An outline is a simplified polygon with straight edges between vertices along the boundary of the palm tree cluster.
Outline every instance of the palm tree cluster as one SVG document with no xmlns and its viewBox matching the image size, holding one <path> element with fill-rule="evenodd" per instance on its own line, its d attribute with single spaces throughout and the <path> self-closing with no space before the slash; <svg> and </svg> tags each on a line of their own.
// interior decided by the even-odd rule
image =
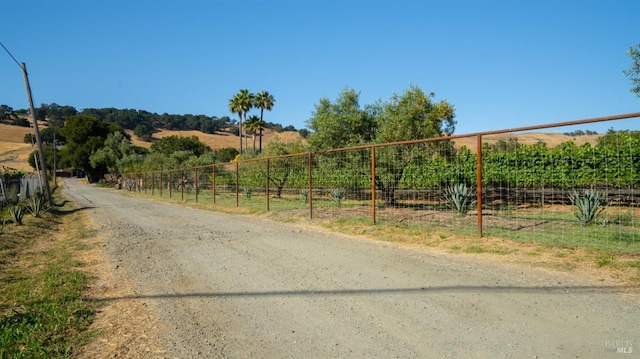
<svg viewBox="0 0 640 359">
<path fill-rule="evenodd" d="M 259 151 L 262 151 L 262 134 L 266 124 L 263 119 L 264 110 L 270 111 L 273 107 L 275 100 L 273 96 L 264 90 L 256 94 L 250 93 L 248 89 L 242 89 L 229 100 L 229 110 L 234 113 L 238 114 L 239 124 L 239 135 L 240 139 L 239 148 L 239 153 L 243 154 L 243 148 L 242 137 L 246 138 L 244 148 L 248 148 L 247 141 L 247 133 L 252 133 L 253 137 L 253 149 L 255 152 L 256 146 L 256 134 L 258 134 L 260 139 L 259 146 Z M 253 108 L 260 108 L 260 117 L 253 115 L 247 119 L 247 113 Z"/>
</svg>

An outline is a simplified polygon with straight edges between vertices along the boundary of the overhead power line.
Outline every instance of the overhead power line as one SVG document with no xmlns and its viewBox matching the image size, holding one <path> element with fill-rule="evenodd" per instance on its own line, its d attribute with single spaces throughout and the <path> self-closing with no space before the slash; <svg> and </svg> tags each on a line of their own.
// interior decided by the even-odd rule
<svg viewBox="0 0 640 359">
<path fill-rule="evenodd" d="M 1 41 L 0 44 L 2 47 L 13 60 L 21 69 L 22 67 L 22 65 L 20 63 L 12 54 L 5 46 Z"/>
<path fill-rule="evenodd" d="M 29 108 L 32 118 L 35 135 L 38 146 L 39 159 L 41 171 L 41 176 L 45 179 L 42 181 L 45 185 L 50 206 L 53 206 L 52 197 L 47 175 L 44 154 L 42 146 L 42 142 L 40 137 L 38 124 L 29 83 L 27 70 L 24 62 L 20 63 L 0 41 L 1 46 L 20 68 L 23 75 Z"/>
</svg>

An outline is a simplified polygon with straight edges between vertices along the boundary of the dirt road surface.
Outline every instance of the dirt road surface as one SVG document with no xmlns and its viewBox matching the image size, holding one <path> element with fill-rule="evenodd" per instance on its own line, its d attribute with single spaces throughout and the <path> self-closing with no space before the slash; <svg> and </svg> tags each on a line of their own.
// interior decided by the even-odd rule
<svg viewBox="0 0 640 359">
<path fill-rule="evenodd" d="M 147 349 L 137 356 L 133 347 L 109 357 L 222 358 L 593 358 L 638 356 L 640 352 L 640 304 L 620 294 L 618 289 L 592 278 L 494 262 L 480 258 L 428 253 L 424 249 L 406 248 L 387 243 L 355 238 L 252 217 L 224 214 L 127 197 L 114 190 L 96 188 L 73 179 L 66 181 L 67 192 L 91 218 L 114 278 L 102 280 L 102 299 L 115 306 L 130 302 L 142 303 L 147 315 L 131 315 L 129 322 L 138 321 L 136 332 L 118 334 L 133 337 L 132 342 Z M 113 289 L 131 287 L 129 295 Z M 103 354 L 113 349 L 104 344 Z"/>
</svg>

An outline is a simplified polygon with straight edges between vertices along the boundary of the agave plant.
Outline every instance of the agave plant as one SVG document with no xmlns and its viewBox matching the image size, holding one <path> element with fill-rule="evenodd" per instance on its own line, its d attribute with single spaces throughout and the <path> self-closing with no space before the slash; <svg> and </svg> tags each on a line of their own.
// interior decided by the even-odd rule
<svg viewBox="0 0 640 359">
<path fill-rule="evenodd" d="M 23 223 L 23 219 L 25 214 L 25 206 L 21 203 L 17 203 L 10 208 L 10 213 L 13 219 L 15 224 L 20 225 L 24 224 Z"/>
<path fill-rule="evenodd" d="M 460 215 L 464 216 L 472 206 L 476 199 L 476 194 L 475 189 L 466 185 L 465 183 L 456 183 L 445 189 L 445 197 L 449 203 L 450 207 L 456 211 Z"/>
<path fill-rule="evenodd" d="M 46 212 L 50 209 L 49 204 L 47 197 L 44 193 L 38 192 L 35 196 L 29 199 L 29 204 L 27 208 L 31 214 L 35 217 L 39 218 L 42 214 Z"/>
<path fill-rule="evenodd" d="M 575 206 L 576 210 L 575 214 L 580 224 L 584 226 L 595 220 L 600 213 L 605 209 L 606 203 L 606 195 L 598 190 L 586 189 L 581 195 L 577 190 L 573 190 L 569 197 L 571 203 Z"/>
<path fill-rule="evenodd" d="M 304 189 L 300 191 L 300 197 L 303 202 L 304 203 L 308 203 L 309 191 L 305 189 Z"/>
<path fill-rule="evenodd" d="M 244 187 L 243 190 L 244 194 L 247 199 L 251 199 L 252 197 L 252 192 L 253 192 L 251 187 Z"/>
<path fill-rule="evenodd" d="M 337 206 L 341 206 L 341 203 L 344 198 L 346 194 L 346 190 L 344 188 L 338 187 L 339 188 L 334 188 L 332 192 L 330 197 L 333 202 L 336 203 Z"/>
</svg>

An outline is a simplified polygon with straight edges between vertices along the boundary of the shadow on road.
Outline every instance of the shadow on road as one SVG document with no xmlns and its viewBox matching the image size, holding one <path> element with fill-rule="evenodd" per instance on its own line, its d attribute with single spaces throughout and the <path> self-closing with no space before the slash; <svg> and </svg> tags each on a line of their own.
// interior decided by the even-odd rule
<svg viewBox="0 0 640 359">
<path fill-rule="evenodd" d="M 320 290 L 293 290 L 271 291 L 259 291 L 207 293 L 198 292 L 184 293 L 174 293 L 143 295 L 98 298 L 98 300 L 107 301 L 112 301 L 138 299 L 163 299 L 186 298 L 204 298 L 259 297 L 276 297 L 281 296 L 285 297 L 300 296 L 345 296 L 368 295 L 401 294 L 428 294 L 445 292 L 502 293 L 536 293 L 559 294 L 593 294 L 607 291 L 618 292 L 628 289 L 637 289 L 637 286 L 544 286 L 530 287 L 508 286 L 437 286 L 433 287 L 401 288 L 369 289 Z"/>
</svg>

